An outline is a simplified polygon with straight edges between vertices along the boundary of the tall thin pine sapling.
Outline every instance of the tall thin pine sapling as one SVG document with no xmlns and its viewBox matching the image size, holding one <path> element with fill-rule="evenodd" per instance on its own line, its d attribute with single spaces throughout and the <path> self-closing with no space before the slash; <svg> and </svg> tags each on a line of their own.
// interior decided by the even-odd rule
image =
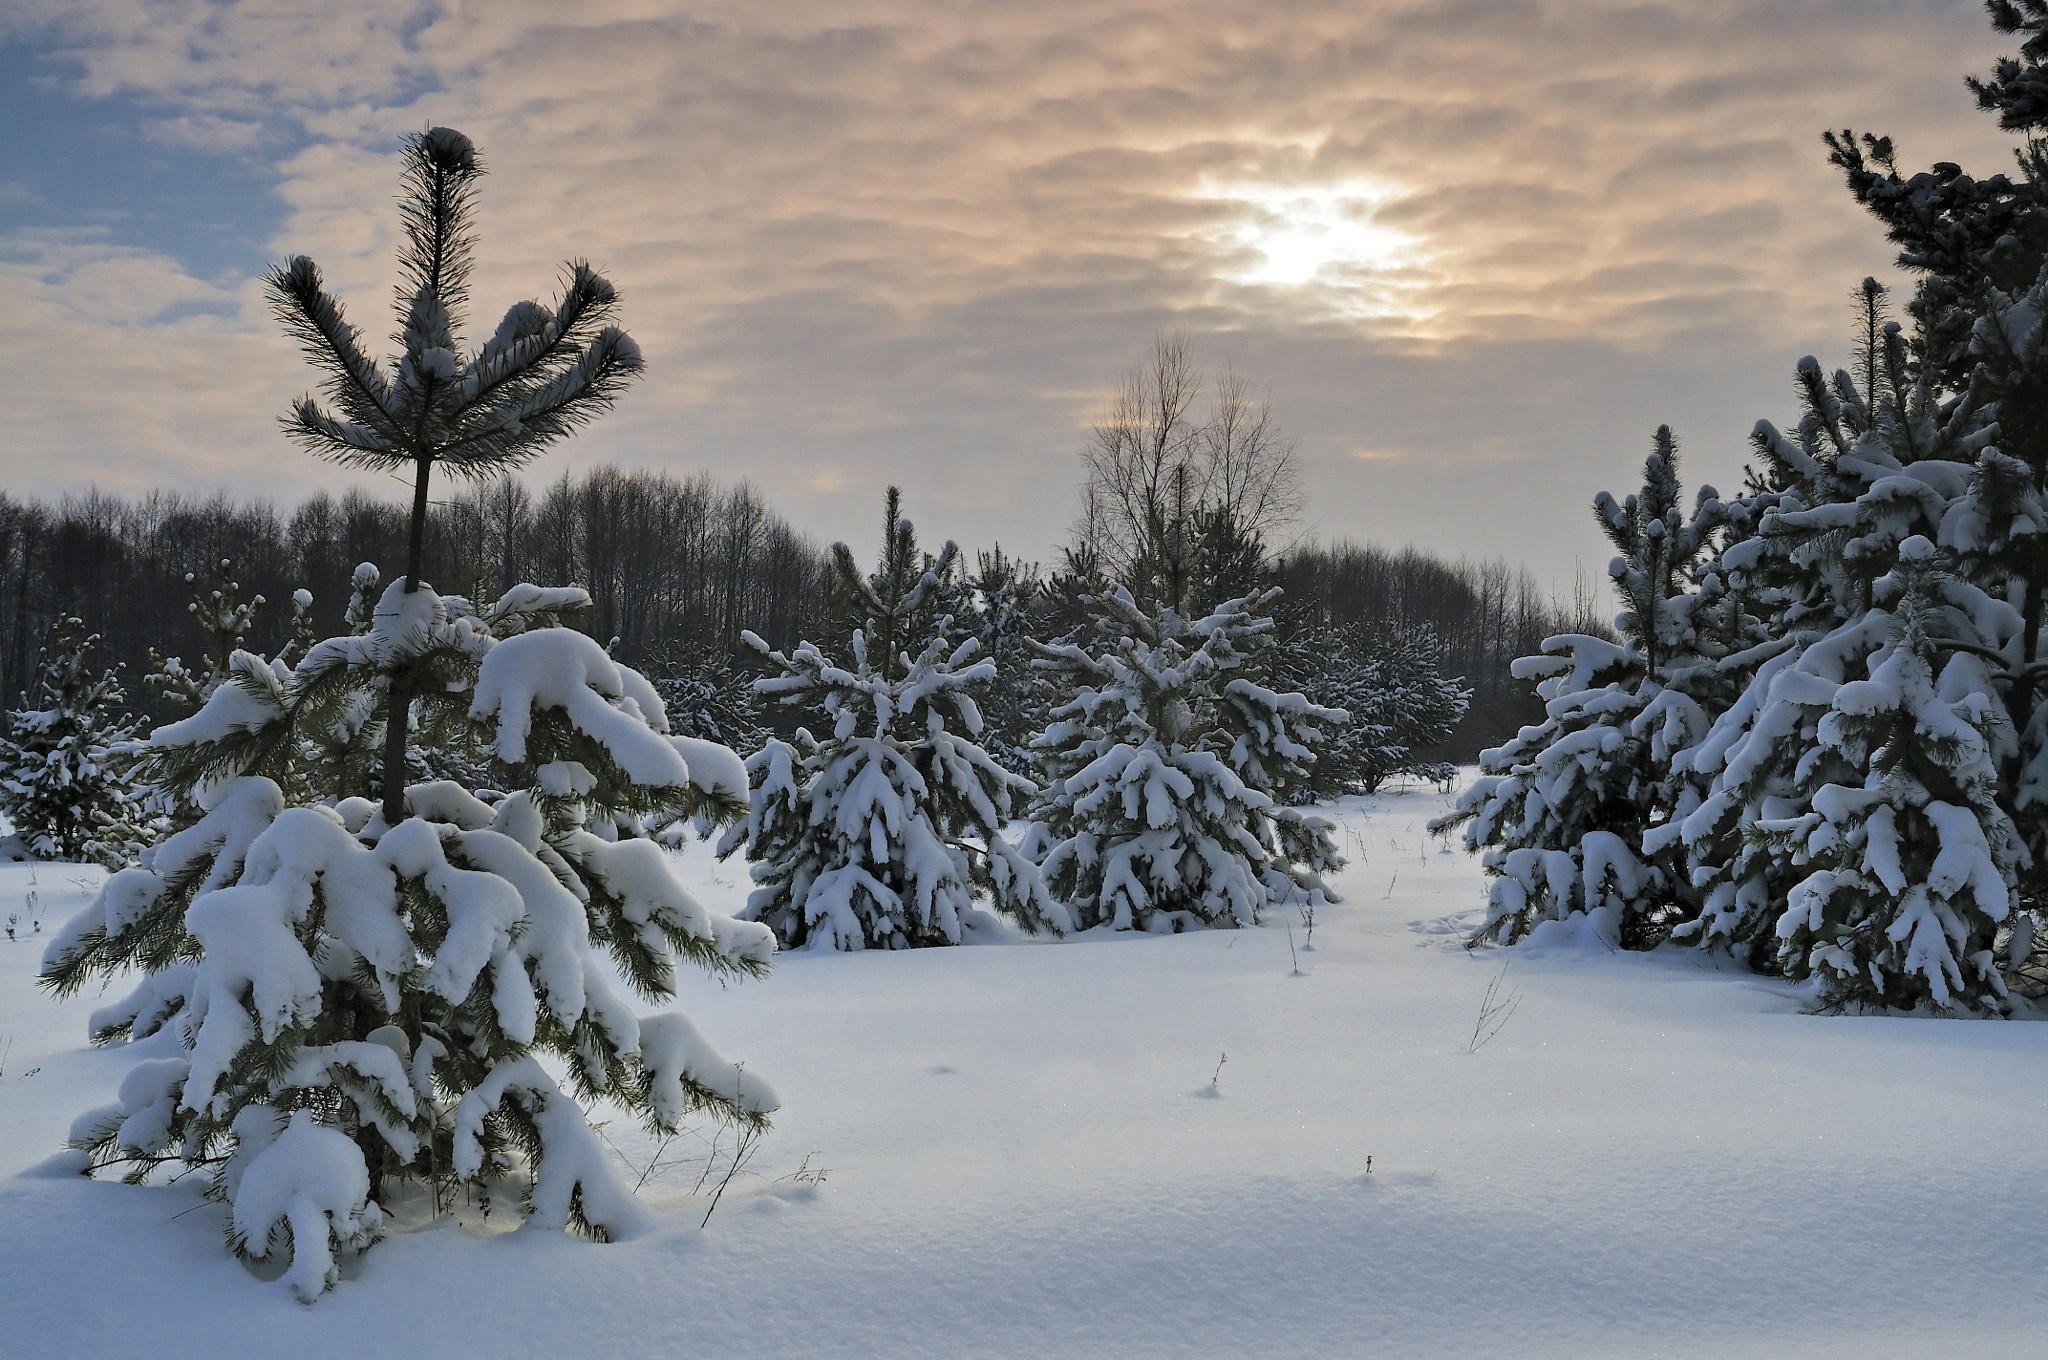
<svg viewBox="0 0 2048 1360">
<path fill-rule="evenodd" d="M 521 301 L 508 310 L 491 339 L 464 358 L 459 337 L 474 258 L 475 183 L 485 169 L 469 137 L 438 126 L 406 139 L 400 201 L 405 231 L 398 296 L 401 352 L 387 369 L 365 355 L 360 332 L 346 320 L 341 303 L 325 291 L 318 266 L 307 256 L 294 256 L 266 276 L 273 311 L 321 375 L 326 407 L 307 394 L 282 418 L 286 431 L 311 453 L 354 468 L 412 472 L 414 486 L 405 581 L 408 596 L 419 590 L 431 472 L 438 463 L 454 476 L 482 480 L 518 467 L 610 406 L 643 365 L 639 346 L 610 320 L 620 300 L 613 286 L 581 259 L 567 264 L 559 303 Z M 390 674 L 383 760 L 382 808 L 387 823 L 403 820 L 409 704 L 422 677 L 402 658 Z"/>
</svg>

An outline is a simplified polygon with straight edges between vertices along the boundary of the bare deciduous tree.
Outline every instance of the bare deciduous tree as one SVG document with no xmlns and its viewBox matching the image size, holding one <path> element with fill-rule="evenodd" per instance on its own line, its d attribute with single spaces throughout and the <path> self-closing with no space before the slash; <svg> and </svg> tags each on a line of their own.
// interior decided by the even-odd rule
<svg viewBox="0 0 2048 1360">
<path fill-rule="evenodd" d="M 1227 368 L 1214 379 L 1215 394 L 1199 436 L 1206 471 L 1202 498 L 1208 506 L 1228 513 L 1243 531 L 1270 537 L 1298 516 L 1304 501 L 1293 439 L 1275 420 L 1269 398 L 1255 392 L 1251 382 L 1233 368 Z"/>
<path fill-rule="evenodd" d="M 1294 444 L 1250 380 L 1227 368 L 1210 382 L 1195 361 L 1186 336 L 1157 335 L 1148 358 L 1127 372 L 1082 452 L 1085 474 L 1070 550 L 1131 590 L 1143 602 L 1185 606 L 1198 551 L 1195 540 L 1212 529 L 1221 529 L 1241 540 L 1262 543 L 1296 517 L 1303 502 Z M 1205 384 L 1213 389 L 1208 407 L 1197 420 L 1195 409 Z"/>
</svg>

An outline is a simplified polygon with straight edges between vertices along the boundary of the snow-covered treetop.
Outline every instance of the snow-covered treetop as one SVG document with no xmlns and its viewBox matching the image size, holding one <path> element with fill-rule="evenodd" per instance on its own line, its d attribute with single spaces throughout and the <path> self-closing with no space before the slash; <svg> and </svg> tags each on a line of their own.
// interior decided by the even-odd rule
<svg viewBox="0 0 2048 1360">
<path fill-rule="evenodd" d="M 149 673 L 144 677 L 144 687 L 160 697 L 189 707 L 201 704 L 225 680 L 233 656 L 255 624 L 266 601 L 260 594 L 243 602 L 231 559 L 219 560 L 211 586 L 193 571 L 184 575 L 188 595 L 187 612 L 206 640 L 204 670 L 195 670 L 176 655 L 166 657 L 151 647 Z"/>
<path fill-rule="evenodd" d="M 1618 553 L 1609 567 L 1609 576 L 1625 608 L 1616 626 L 1642 650 L 1645 668 L 1654 674 L 1662 662 L 1693 645 L 1688 593 L 1701 560 L 1710 553 L 1715 535 L 1727 519 L 1715 488 L 1700 486 L 1690 518 L 1682 512 L 1677 467 L 1677 444 L 1669 426 L 1658 426 L 1652 451 L 1645 461 L 1643 488 L 1619 501 L 1605 491 L 1594 502 L 1595 515 Z"/>
<path fill-rule="evenodd" d="M 773 648 L 749 630 L 741 638 L 767 664 L 783 673 L 766 675 L 756 682 L 757 693 L 785 705 L 815 704 L 829 717 L 834 735 L 840 739 L 893 733 L 901 720 L 907 720 L 906 733 L 914 738 L 937 711 L 940 722 L 954 721 L 971 736 L 981 732 L 981 716 L 969 690 L 994 677 L 993 663 L 973 660 L 982 649 L 979 640 L 970 638 L 949 651 L 943 639 L 935 639 L 916 657 L 900 651 L 891 659 L 871 654 L 867 632 L 856 632 L 850 641 L 854 666 L 850 669 L 831 662 L 814 643 L 802 642 L 788 654 Z"/>
</svg>

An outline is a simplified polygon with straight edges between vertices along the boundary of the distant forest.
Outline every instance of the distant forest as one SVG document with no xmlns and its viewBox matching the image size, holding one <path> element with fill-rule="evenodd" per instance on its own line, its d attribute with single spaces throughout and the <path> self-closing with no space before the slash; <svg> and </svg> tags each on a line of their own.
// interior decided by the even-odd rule
<svg viewBox="0 0 2048 1360">
<path fill-rule="evenodd" d="M 582 584 L 594 601 L 580 627 L 657 677 L 710 655 L 737 658 L 739 632 L 749 628 L 779 647 L 807 637 L 836 640 L 845 627 L 826 550 L 779 515 L 754 486 L 604 466 L 535 491 L 511 477 L 463 489 L 432 507 L 425 574 L 438 589 L 486 602 L 517 581 Z M 189 619 L 186 573 L 210 587 L 219 561 L 231 560 L 243 600 L 260 593 L 267 603 L 247 638 L 251 649 L 273 655 L 289 632 L 294 590 L 312 592 L 317 636 L 340 633 L 354 565 L 374 562 L 388 580 L 403 569 L 405 507 L 353 490 L 337 498 L 322 492 L 293 507 L 160 490 L 132 499 L 97 491 L 49 502 L 0 493 L 0 694 L 10 706 L 25 689 L 51 620 L 73 614 L 102 637 L 101 665 L 123 665 L 129 707 L 166 719 L 140 685 L 150 649 L 194 657 L 206 643 Z M 1470 711 L 1436 758 L 1469 760 L 1541 713 L 1526 684 L 1511 679 L 1508 664 L 1556 632 L 1608 630 L 1585 598 L 1562 602 L 1543 594 L 1529 574 L 1500 561 L 1447 561 L 1422 552 L 1342 543 L 1295 548 L 1266 567 L 1292 603 L 1290 618 L 1432 630 L 1446 643 L 1448 667 L 1474 690 Z"/>
<path fill-rule="evenodd" d="M 1393 552 L 1376 546 L 1342 542 L 1294 549 L 1271 566 L 1271 578 L 1295 605 L 1334 625 L 1378 625 L 1397 631 L 1427 628 L 1446 644 L 1445 674 L 1461 676 L 1473 695 L 1464 717 L 1441 748 L 1420 753 L 1427 758 L 1470 762 L 1481 750 L 1509 739 L 1524 725 L 1541 719 L 1542 707 L 1527 681 L 1515 680 L 1509 672 L 1514 659 L 1539 653 L 1544 638 L 1572 632 L 1613 639 L 1615 635 L 1591 585 L 1581 581 L 1571 601 L 1545 595 L 1529 572 L 1500 560 L 1446 560 L 1413 548 Z"/>
</svg>

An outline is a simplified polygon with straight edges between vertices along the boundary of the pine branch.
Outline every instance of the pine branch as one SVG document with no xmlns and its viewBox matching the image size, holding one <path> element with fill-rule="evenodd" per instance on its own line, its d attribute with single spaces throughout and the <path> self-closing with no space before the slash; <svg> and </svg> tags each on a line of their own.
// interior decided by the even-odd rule
<svg viewBox="0 0 2048 1360">
<path fill-rule="evenodd" d="M 340 421 L 324 412 L 309 397 L 302 399 L 281 422 L 290 437 L 314 456 L 348 466 L 382 470 L 409 460 L 409 456 L 397 449 L 373 428 L 359 423 Z"/>
<path fill-rule="evenodd" d="M 324 291 L 318 266 L 307 256 L 295 256 L 266 273 L 266 287 L 274 315 L 297 341 L 308 361 L 328 375 L 325 385 L 330 397 L 354 423 L 375 429 L 388 443 L 398 443 L 401 433 L 388 381 L 375 362 L 363 353 L 360 332 L 346 320 L 343 306 Z"/>
<path fill-rule="evenodd" d="M 399 204 L 407 240 L 398 257 L 404 277 L 397 291 L 401 319 L 409 319 L 412 300 L 424 294 L 435 298 L 445 307 L 451 329 L 467 295 L 468 278 L 473 266 L 475 240 L 473 185 L 485 170 L 470 139 L 453 129 L 437 127 L 406 138 Z"/>
<path fill-rule="evenodd" d="M 508 405 L 496 407 L 473 418 L 476 423 L 489 422 L 484 428 L 439 445 L 438 458 L 456 475 L 480 479 L 523 463 L 540 453 L 545 445 L 591 422 L 615 403 L 629 381 L 642 370 L 643 362 L 637 344 L 616 327 L 607 327 L 586 349 L 576 364 L 537 390 Z"/>
</svg>

